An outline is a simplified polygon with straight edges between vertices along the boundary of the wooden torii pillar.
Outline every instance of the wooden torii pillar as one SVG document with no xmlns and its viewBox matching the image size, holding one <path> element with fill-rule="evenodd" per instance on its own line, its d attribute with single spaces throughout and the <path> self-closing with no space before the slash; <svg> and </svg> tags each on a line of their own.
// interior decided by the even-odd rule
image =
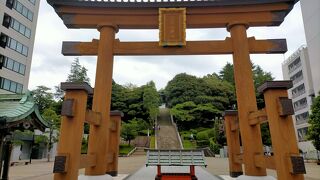
<svg viewBox="0 0 320 180">
<path fill-rule="evenodd" d="M 89 142 L 89 153 L 97 154 L 97 165 L 86 169 L 86 175 L 103 175 L 106 170 L 108 135 L 107 128 L 110 124 L 109 114 L 110 108 L 113 61 L 113 56 L 118 55 L 198 55 L 233 54 L 235 79 L 238 109 L 239 123 L 243 146 L 243 159 L 245 174 L 249 176 L 266 176 L 266 168 L 255 166 L 254 157 L 263 153 L 262 140 L 251 135 L 261 135 L 259 126 L 248 124 L 249 113 L 257 111 L 256 99 L 252 75 L 252 69 L 249 55 L 255 53 L 283 53 L 287 51 L 286 39 L 258 40 L 252 37 L 248 38 L 246 32 L 247 28 L 261 26 L 279 26 L 298 0 L 249 0 L 245 1 L 233 0 L 210 1 L 206 0 L 195 1 L 191 0 L 178 2 L 174 1 L 140 2 L 134 1 L 122 2 L 107 0 L 103 1 L 47 0 L 55 9 L 68 28 L 83 28 L 100 29 L 100 39 L 89 42 L 64 42 L 62 51 L 63 55 L 89 55 L 98 56 L 96 80 L 94 92 L 93 110 L 102 113 L 102 124 L 98 127 L 91 126 L 90 131 L 94 132 Z M 182 27 L 189 28 L 227 28 L 231 35 L 224 40 L 212 41 L 186 41 L 174 43 L 180 47 L 167 47 L 159 46 L 159 42 L 124 42 L 114 39 L 117 29 L 159 29 L 159 19 L 160 9 L 164 7 L 169 8 L 183 7 L 185 20 L 184 24 L 178 27 L 170 28 L 169 35 L 173 31 Z M 169 24 L 181 21 L 174 18 Z"/>
<path fill-rule="evenodd" d="M 115 37 L 115 33 L 118 32 L 117 26 L 110 24 L 102 24 L 97 27 L 100 33 L 100 42 L 98 48 L 98 55 L 96 71 L 96 75 L 94 93 L 92 110 L 97 112 L 101 112 L 102 120 L 100 126 L 90 126 L 90 139 L 88 145 L 88 154 L 96 154 L 97 160 L 96 166 L 85 168 L 85 175 L 101 175 L 105 174 L 107 167 L 108 154 L 109 138 L 110 114 L 112 86 L 113 60 L 114 55 L 113 50 L 113 45 Z"/>
</svg>

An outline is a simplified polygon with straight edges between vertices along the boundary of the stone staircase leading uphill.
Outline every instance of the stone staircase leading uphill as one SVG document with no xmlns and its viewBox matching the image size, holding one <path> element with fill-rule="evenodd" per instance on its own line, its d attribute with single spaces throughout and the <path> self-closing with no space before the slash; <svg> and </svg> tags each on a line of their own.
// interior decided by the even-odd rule
<svg viewBox="0 0 320 180">
<path fill-rule="evenodd" d="M 180 143 L 178 138 L 179 138 L 175 128 L 171 121 L 169 110 L 165 108 L 160 108 L 160 115 L 158 116 L 158 120 L 157 122 L 159 126 L 160 124 L 160 130 L 158 130 L 157 135 L 157 149 L 181 149 Z"/>
</svg>

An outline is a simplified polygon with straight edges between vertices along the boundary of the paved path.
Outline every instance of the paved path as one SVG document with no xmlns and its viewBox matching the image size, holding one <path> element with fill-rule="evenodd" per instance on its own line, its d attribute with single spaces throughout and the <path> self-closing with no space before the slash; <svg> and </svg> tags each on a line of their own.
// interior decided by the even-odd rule
<svg viewBox="0 0 320 180">
<path fill-rule="evenodd" d="M 159 149 L 180 149 L 179 141 L 174 127 L 171 122 L 169 111 L 169 110 L 164 108 L 160 108 L 160 115 L 158 118 L 158 123 L 160 126 L 160 130 L 158 130 L 157 143 L 158 150 Z"/>
<path fill-rule="evenodd" d="M 48 163 L 44 160 L 40 161 L 35 161 L 30 165 L 13 166 L 10 170 L 10 175 L 9 173 L 10 180 L 49 180 L 53 179 L 52 170 L 53 166 L 53 162 Z M 140 169 L 145 166 L 146 156 L 138 156 L 134 157 L 119 157 L 119 174 L 123 176 L 117 178 L 118 180 L 123 178 L 126 175 L 134 173 Z M 228 160 L 224 158 L 217 158 L 209 157 L 205 159 L 208 166 L 205 170 L 212 174 L 219 175 L 225 175 L 229 174 L 228 165 Z M 305 180 L 320 180 L 320 167 L 314 163 L 306 163 L 306 168 L 307 172 Z M 268 174 L 275 176 L 275 171 L 268 171 Z M 82 169 L 79 173 L 83 173 Z"/>
</svg>

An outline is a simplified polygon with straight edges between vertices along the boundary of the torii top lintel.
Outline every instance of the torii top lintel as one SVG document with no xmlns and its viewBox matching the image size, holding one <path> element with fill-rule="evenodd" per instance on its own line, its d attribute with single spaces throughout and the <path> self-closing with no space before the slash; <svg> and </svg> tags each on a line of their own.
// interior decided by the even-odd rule
<svg viewBox="0 0 320 180">
<path fill-rule="evenodd" d="M 298 0 L 46 0 L 52 6 L 68 28 L 97 28 L 98 25 L 108 23 L 116 25 L 120 28 L 125 29 L 157 29 L 159 26 L 158 22 L 159 8 L 172 8 L 187 7 L 187 28 L 217 28 L 226 27 L 229 23 L 233 23 L 237 22 L 246 23 L 250 26 L 279 26 Z"/>
</svg>

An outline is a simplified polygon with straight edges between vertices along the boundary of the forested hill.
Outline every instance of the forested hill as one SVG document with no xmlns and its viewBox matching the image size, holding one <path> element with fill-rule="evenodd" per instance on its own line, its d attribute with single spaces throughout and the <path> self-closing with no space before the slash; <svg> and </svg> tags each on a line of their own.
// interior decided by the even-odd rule
<svg viewBox="0 0 320 180">
<path fill-rule="evenodd" d="M 212 122 L 214 119 L 221 118 L 221 113 L 226 110 L 232 109 L 236 109 L 236 100 L 233 70 L 233 65 L 228 63 L 218 74 L 213 73 L 213 74 L 202 77 L 201 78 L 184 73 L 176 75 L 167 85 L 163 91 L 165 101 L 168 107 L 171 108 L 171 112 L 177 121 L 180 128 L 187 129 L 201 127 L 208 127 L 213 126 Z M 261 85 L 264 81 L 273 79 L 270 73 L 264 72 L 259 66 L 253 65 L 253 75 L 254 83 L 256 88 Z M 261 95 L 257 94 L 258 105 L 260 108 L 264 106 L 264 102 Z"/>
</svg>

